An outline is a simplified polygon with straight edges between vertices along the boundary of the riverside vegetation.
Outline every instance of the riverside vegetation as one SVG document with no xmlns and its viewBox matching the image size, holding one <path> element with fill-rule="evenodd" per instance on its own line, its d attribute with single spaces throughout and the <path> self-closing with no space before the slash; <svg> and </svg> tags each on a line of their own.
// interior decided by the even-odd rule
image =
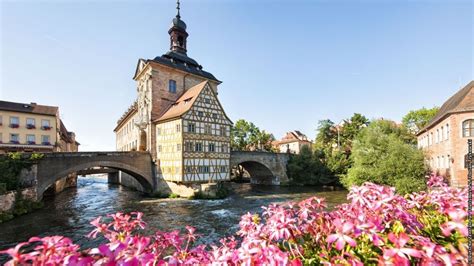
<svg viewBox="0 0 474 266">
<path fill-rule="evenodd" d="M 2 212 L 0 210 L 0 223 L 10 220 L 17 216 L 23 215 L 36 209 L 42 208 L 43 204 L 40 202 L 35 202 L 22 197 L 21 191 L 25 186 L 18 178 L 22 170 L 26 169 L 28 170 L 35 161 L 40 160 L 43 156 L 43 154 L 33 153 L 28 157 L 17 152 L 15 153 L 9 153 L 4 156 L 0 156 L 0 195 L 4 194 L 10 191 L 17 191 L 13 210 Z"/>
<path fill-rule="evenodd" d="M 467 188 L 449 188 L 441 177 L 432 176 L 427 185 L 429 191 L 402 195 L 397 194 L 394 188 L 370 183 L 352 187 L 347 197 L 348 203 L 340 205 L 330 212 L 326 209 L 324 199 L 313 197 L 299 202 L 264 207 L 262 215 L 249 213 L 243 215 L 239 224 L 240 228 L 236 235 L 224 238 L 214 245 L 195 245 L 199 237 L 194 228 L 187 225 L 184 234 L 177 230 L 170 232 L 157 231 L 149 236 L 142 233 L 146 226 L 141 213 L 117 213 L 97 218 L 91 222 L 93 229 L 88 236 L 92 240 L 100 236 L 104 241 L 95 248 L 83 250 L 68 238 L 63 236 L 35 237 L 10 249 L 0 252 L 10 257 L 7 265 L 171 265 L 185 264 L 190 265 L 260 265 L 264 264 L 279 265 L 379 265 L 383 264 L 398 265 L 467 265 Z"/>
</svg>

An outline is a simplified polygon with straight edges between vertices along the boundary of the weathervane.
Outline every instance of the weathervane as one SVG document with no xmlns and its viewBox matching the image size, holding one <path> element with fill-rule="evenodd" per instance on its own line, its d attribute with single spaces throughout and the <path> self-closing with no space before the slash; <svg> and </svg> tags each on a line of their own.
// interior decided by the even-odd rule
<svg viewBox="0 0 474 266">
<path fill-rule="evenodd" d="M 177 16 L 175 17 L 180 18 L 180 4 L 179 0 L 177 0 L 177 9 L 176 7 L 177 11 Z"/>
</svg>

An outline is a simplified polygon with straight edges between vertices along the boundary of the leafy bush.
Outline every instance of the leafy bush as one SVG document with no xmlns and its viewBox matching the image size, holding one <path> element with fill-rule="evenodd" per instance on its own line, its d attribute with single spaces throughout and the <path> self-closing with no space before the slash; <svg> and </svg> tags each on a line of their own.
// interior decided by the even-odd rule
<svg viewBox="0 0 474 266">
<path fill-rule="evenodd" d="M 313 153 L 309 147 L 303 146 L 301 149 L 300 153 L 296 155 L 292 155 L 288 163 L 287 168 L 288 175 L 292 182 L 302 184 L 313 185 L 317 185 L 326 184 L 334 182 L 335 178 L 331 172 L 321 161 L 317 153 Z"/>
<path fill-rule="evenodd" d="M 402 129 L 400 129 L 390 121 L 382 120 L 372 123 L 359 134 L 354 143 L 351 158 L 353 161 L 353 166 L 348 170 L 348 174 L 341 179 L 341 181 L 347 189 L 354 185 L 360 185 L 367 182 L 392 186 L 396 187 L 398 192 L 403 194 L 426 189 L 426 180 L 427 168 L 424 161 L 424 156 L 423 152 L 410 143 L 411 139 L 407 138 Z"/>
<path fill-rule="evenodd" d="M 0 184 L 3 184 L 0 190 L 0 194 L 2 190 L 3 191 L 17 190 L 17 189 L 21 188 L 19 177 L 20 174 L 23 169 L 29 169 L 34 161 L 41 159 L 45 155 L 36 153 L 32 153 L 30 157 L 27 157 L 20 153 L 16 152 L 14 153 L 9 153 L 5 156 L 0 156 Z"/>
<path fill-rule="evenodd" d="M 300 202 L 281 205 L 271 205 L 265 208 L 262 215 L 247 213 L 241 218 L 239 231 L 233 236 L 221 240 L 219 244 L 208 246 L 195 244 L 198 237 L 193 227 L 187 226 L 184 236 L 179 231 L 165 232 L 158 231 L 149 236 L 144 236 L 138 232 L 146 227 L 141 214 L 137 212 L 129 214 L 118 213 L 109 215 L 105 218 L 99 217 L 91 222 L 95 229 L 87 236 L 94 239 L 101 234 L 107 242 L 92 249 L 81 251 L 80 246 L 75 244 L 70 239 L 61 236 L 45 237 L 33 237 L 27 242 L 18 244 L 16 247 L 0 252 L 11 256 L 10 265 L 30 264 L 43 265 L 73 264 L 78 265 L 245 265 L 385 265 L 467 265 L 467 204 L 468 190 L 448 187 L 444 185 L 437 188 L 431 187 L 429 192 L 414 193 L 403 197 L 395 193 L 395 188 L 367 183 L 359 187 L 353 187 L 348 195 L 349 203 L 340 205 L 333 211 L 326 211 L 324 199 L 313 197 Z M 33 251 L 26 251 L 22 247 L 34 244 Z"/>
</svg>

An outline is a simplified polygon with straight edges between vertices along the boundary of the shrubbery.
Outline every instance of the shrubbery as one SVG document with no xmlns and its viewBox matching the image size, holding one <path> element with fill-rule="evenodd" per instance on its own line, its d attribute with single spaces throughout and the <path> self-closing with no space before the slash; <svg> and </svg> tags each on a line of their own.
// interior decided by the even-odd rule
<svg viewBox="0 0 474 266">
<path fill-rule="evenodd" d="M 303 146 L 299 154 L 291 156 L 287 166 L 287 172 L 289 177 L 291 181 L 298 184 L 317 185 L 321 185 L 330 183 L 335 181 L 335 177 L 331 172 L 322 162 L 317 153 L 313 153 L 309 147 Z"/>
<path fill-rule="evenodd" d="M 367 183 L 362 186 L 352 188 L 348 196 L 349 203 L 340 205 L 333 211 L 326 211 L 324 199 L 313 197 L 300 202 L 265 207 L 262 215 L 248 213 L 241 218 L 239 231 L 233 236 L 221 240 L 219 244 L 208 246 L 194 244 L 198 237 L 193 227 L 187 227 L 184 236 L 179 231 L 167 232 L 158 231 L 146 237 L 139 232 L 146 227 L 141 213 L 124 214 L 120 213 L 98 218 L 91 222 L 95 229 L 89 234 L 89 238 L 104 237 L 106 242 L 95 248 L 83 250 L 69 239 L 61 236 L 31 238 L 28 242 L 19 244 L 15 247 L 1 252 L 10 255 L 10 265 L 26 264 L 45 265 L 65 264 L 70 265 L 174 265 L 182 264 L 193 265 L 302 265 L 414 265 L 467 265 L 467 189 L 448 188 L 440 179 L 433 177 L 429 184 L 441 187 L 430 187 L 430 192 L 412 193 L 404 197 L 396 194 L 394 188 Z M 23 247 L 34 245 L 34 251 L 25 251 Z"/>
<path fill-rule="evenodd" d="M 29 169 L 34 161 L 42 158 L 44 154 L 33 153 L 30 157 L 26 157 L 19 153 L 7 153 L 9 154 L 0 157 L 0 194 L 11 190 L 15 190 L 19 189 L 21 185 L 18 177 L 23 169 Z"/>
<path fill-rule="evenodd" d="M 403 194 L 426 189 L 426 175 L 428 170 L 424 160 L 424 155 L 422 151 L 417 149 L 410 134 L 405 130 L 396 125 L 391 121 L 383 120 L 379 120 L 371 123 L 367 128 L 363 129 L 354 142 L 351 157 L 353 161 L 352 167 L 348 170 L 348 174 L 341 179 L 341 182 L 348 188 L 354 185 L 360 185 L 366 182 L 371 182 L 395 187 L 399 193 Z"/>
</svg>

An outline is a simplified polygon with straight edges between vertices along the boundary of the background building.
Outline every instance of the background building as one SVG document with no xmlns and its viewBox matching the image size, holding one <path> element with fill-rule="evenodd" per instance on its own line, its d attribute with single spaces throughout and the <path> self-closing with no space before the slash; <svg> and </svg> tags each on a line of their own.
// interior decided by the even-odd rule
<svg viewBox="0 0 474 266">
<path fill-rule="evenodd" d="M 445 102 L 441 107 L 439 111 L 426 127 L 421 130 L 417 133 L 418 142 L 418 146 L 427 152 L 428 162 L 432 170 L 448 177 L 452 186 L 463 186 L 467 184 L 467 166 L 466 162 L 467 148 L 467 139 L 474 139 L 474 81 L 472 81 Z"/>
<path fill-rule="evenodd" d="M 285 136 L 280 140 L 274 142 L 274 146 L 281 152 L 283 153 L 288 152 L 296 154 L 299 154 L 301 149 L 303 146 L 307 146 L 311 148 L 312 142 L 308 139 L 306 135 L 297 130 L 294 131 L 288 132 L 287 132 Z"/>
<path fill-rule="evenodd" d="M 158 173 L 163 175 L 166 180 L 179 182 L 221 180 L 230 178 L 229 160 L 230 154 L 229 144 L 230 140 L 230 120 L 226 117 L 217 97 L 218 91 L 217 87 L 221 82 L 212 74 L 203 70 L 202 66 L 198 62 L 187 55 L 187 26 L 181 19 L 178 6 L 178 13 L 172 21 L 171 26 L 168 32 L 170 37 L 170 50 L 166 53 L 153 59 L 139 59 L 133 79 L 137 82 L 137 99 L 118 121 L 115 129 L 117 150 L 122 151 L 138 150 L 150 152 L 157 165 Z M 136 182 L 126 174 L 121 172 L 119 178 L 119 182 L 126 185 L 136 186 Z M 188 143 L 193 143 L 193 150 L 183 150 Z M 210 175 L 215 173 L 220 175 Z"/>
<path fill-rule="evenodd" d="M 39 105 L 35 103 L 28 104 L 3 101 L 0 101 L 0 153 L 17 151 L 26 152 L 73 152 L 78 150 L 79 143 L 76 141 L 74 133 L 68 131 L 59 117 L 59 108 L 54 106 Z"/>
</svg>

